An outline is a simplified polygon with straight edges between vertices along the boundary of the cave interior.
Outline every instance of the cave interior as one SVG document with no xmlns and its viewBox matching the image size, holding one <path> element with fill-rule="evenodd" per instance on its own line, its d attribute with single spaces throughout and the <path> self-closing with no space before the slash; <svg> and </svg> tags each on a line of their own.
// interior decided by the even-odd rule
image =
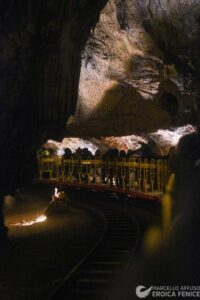
<svg viewBox="0 0 200 300">
<path fill-rule="evenodd" d="M 7 238 L 7 228 L 4 223 L 3 204 L 5 195 L 14 195 L 17 189 L 29 184 L 36 174 L 37 162 L 36 152 L 46 143 L 55 144 L 57 149 L 76 148 L 100 149 L 104 152 L 110 148 L 128 151 L 128 149 L 136 150 L 144 144 L 153 145 L 159 155 L 167 155 L 171 149 L 175 149 L 181 137 L 199 130 L 200 95 L 199 82 L 200 58 L 199 54 L 200 38 L 200 2 L 193 0 L 173 1 L 91 0 L 47 0 L 11 1 L 1 0 L 0 5 L 0 78 L 1 82 L 0 91 L 0 137 L 1 141 L 0 152 L 1 165 L 0 172 L 0 243 L 4 243 Z"/>
</svg>

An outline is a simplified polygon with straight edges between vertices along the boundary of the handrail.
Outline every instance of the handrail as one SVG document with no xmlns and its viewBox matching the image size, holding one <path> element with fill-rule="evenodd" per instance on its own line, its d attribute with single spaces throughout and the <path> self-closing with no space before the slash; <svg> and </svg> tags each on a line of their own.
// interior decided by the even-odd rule
<svg viewBox="0 0 200 300">
<path fill-rule="evenodd" d="M 55 179 L 72 183 L 76 181 L 80 183 L 94 183 L 105 184 L 109 187 L 115 186 L 119 188 L 135 191 L 156 194 L 162 194 L 165 190 L 166 185 L 169 177 L 169 168 L 167 160 L 163 159 L 121 158 L 117 158 L 110 160 L 108 159 L 104 160 L 100 158 L 96 158 L 82 159 L 82 157 L 74 158 L 72 157 L 67 159 L 63 158 L 51 157 L 53 158 L 38 158 L 38 171 L 40 179 Z"/>
</svg>

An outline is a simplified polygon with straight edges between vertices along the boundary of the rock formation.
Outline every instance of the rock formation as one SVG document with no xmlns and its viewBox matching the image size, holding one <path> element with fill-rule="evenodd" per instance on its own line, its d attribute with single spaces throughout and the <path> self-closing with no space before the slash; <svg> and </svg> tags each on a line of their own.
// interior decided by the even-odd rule
<svg viewBox="0 0 200 300">
<path fill-rule="evenodd" d="M 74 137 L 64 138 L 61 142 L 57 142 L 53 140 L 49 140 L 44 144 L 44 148 L 51 149 L 55 152 L 62 154 L 64 149 L 69 148 L 73 153 L 79 148 L 83 149 L 86 148 L 94 155 L 97 149 L 99 149 L 101 154 L 104 154 L 108 149 L 113 148 L 120 150 L 124 150 L 126 152 L 130 149 L 134 151 L 140 149 L 142 145 L 147 144 L 152 150 L 156 154 L 160 156 L 167 156 L 172 149 L 176 149 L 180 138 L 188 134 L 194 133 L 197 129 L 191 125 L 186 125 L 186 126 L 168 129 L 160 129 L 155 132 L 147 134 L 143 134 L 142 136 L 138 135 L 114 136 L 104 137 L 98 138 L 90 137 L 80 138 Z"/>
<path fill-rule="evenodd" d="M 190 123 L 195 123 L 198 112 L 198 77 L 200 60 L 198 54 L 200 26 L 199 22 L 200 10 L 200 1 L 150 0 L 139 1 L 125 0 L 110 0 L 101 13 L 99 22 L 90 36 L 82 56 L 82 61 L 78 105 L 74 121 L 68 125 L 68 133 L 72 135 L 100 136 L 107 135 L 122 135 L 143 133 Z"/>
</svg>

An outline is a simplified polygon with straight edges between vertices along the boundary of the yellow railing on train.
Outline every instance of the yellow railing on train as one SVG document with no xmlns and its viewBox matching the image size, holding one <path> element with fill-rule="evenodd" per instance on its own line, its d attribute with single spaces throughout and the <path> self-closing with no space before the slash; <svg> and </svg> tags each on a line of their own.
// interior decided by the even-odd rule
<svg viewBox="0 0 200 300">
<path fill-rule="evenodd" d="M 47 158 L 38 158 L 38 168 L 40 180 L 47 179 L 56 179 L 72 183 L 76 181 L 80 183 L 89 183 L 104 184 L 108 186 L 115 186 L 119 188 L 148 193 L 153 194 L 161 194 L 165 191 L 165 187 L 169 177 L 169 169 L 167 160 L 161 159 L 150 159 L 132 158 L 128 159 L 124 158 L 120 158 L 111 160 L 103 160 L 99 157 L 92 159 L 82 159 L 81 157 L 75 158 L 71 157 L 67 159 L 57 157 Z"/>
</svg>

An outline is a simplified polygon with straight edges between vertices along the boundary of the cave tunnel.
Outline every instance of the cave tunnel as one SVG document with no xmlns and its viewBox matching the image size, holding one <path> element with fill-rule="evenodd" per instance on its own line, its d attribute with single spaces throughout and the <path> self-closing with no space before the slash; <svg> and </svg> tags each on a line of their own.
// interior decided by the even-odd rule
<svg viewBox="0 0 200 300">
<path fill-rule="evenodd" d="M 170 93 L 163 93 L 161 97 L 159 99 L 159 103 L 162 108 L 166 111 L 173 117 L 174 117 L 178 114 L 179 108 L 179 103 L 178 98 L 174 95 Z"/>
<path fill-rule="evenodd" d="M 106 249 L 98 248 L 97 257 L 106 258 L 105 264 L 124 265 L 124 261 L 135 255 L 135 245 L 140 239 L 140 225 L 145 238 L 144 246 L 149 255 L 157 253 L 163 236 L 168 240 L 172 218 L 171 211 L 174 187 L 177 191 L 175 209 L 184 213 L 195 220 L 191 226 L 192 235 L 188 234 L 188 218 L 184 229 L 193 249 L 199 249 L 199 240 L 196 248 L 195 228 L 199 225 L 196 213 L 200 210 L 193 192 L 199 190 L 199 163 L 200 143 L 196 128 L 179 120 L 180 107 L 178 98 L 170 90 L 162 93 L 157 104 L 158 86 L 164 79 L 165 55 L 156 43 L 141 26 L 141 18 L 151 18 L 151 22 L 155 22 L 154 31 L 158 28 L 156 18 L 152 17 L 158 8 L 150 3 L 147 10 L 145 4 L 127 0 L 95 0 L 60 1 L 50 0 L 9 1 L 3 0 L 0 4 L 0 133 L 0 244 L 5 272 L 0 275 L 0 299 L 37 299 L 53 290 L 50 299 L 58 299 L 64 288 L 54 294 L 54 287 L 71 269 L 89 248 L 95 251 L 93 245 L 100 245 L 101 240 L 95 241 L 101 230 L 104 234 Z M 155 265 L 155 282 L 160 284 L 160 278 L 169 279 L 164 271 L 159 278 L 159 270 L 164 268 L 174 275 L 166 284 L 171 284 L 177 274 L 184 280 L 184 272 L 169 267 L 167 255 L 170 251 L 173 262 L 190 259 L 189 251 L 178 251 L 184 246 L 184 239 L 177 246 L 176 235 L 185 236 L 178 223 L 179 232 L 171 236 L 175 251 L 162 248 L 164 260 L 153 257 L 147 264 L 147 272 L 143 264 L 141 279 L 153 278 L 151 264 Z M 86 271 L 88 277 L 74 277 L 82 285 L 93 281 L 90 274 L 97 274 L 96 269 L 91 269 L 91 264 L 104 265 L 94 259 Z M 178 74 L 176 66 L 168 67 L 167 76 L 177 76 L 178 88 L 182 88 L 183 73 Z M 194 250 L 195 259 L 187 269 L 188 278 L 194 281 L 193 269 L 198 270 L 198 254 Z M 110 279 L 101 277 L 115 272 L 100 269 L 97 282 L 108 284 Z M 199 92 L 196 78 L 189 87 L 192 96 Z M 33 289 L 34 281 L 41 281 L 48 290 Z M 68 214 L 67 218 L 57 217 L 56 221 L 48 217 L 55 212 Z M 113 239 L 118 248 L 112 257 L 110 243 Z M 75 283 L 70 290 L 69 300 L 73 298 Z M 94 197 L 97 201 L 95 210 L 91 208 Z M 133 272 L 134 284 L 141 284 Z M 188 210 L 188 199 L 191 195 L 192 204 Z M 145 232 L 151 224 L 152 228 L 145 237 Z M 80 106 L 81 116 L 77 112 L 77 102 Z M 8 229 L 10 229 L 11 245 L 8 240 Z M 106 217 L 113 226 L 110 231 Z M 187 96 L 188 90 L 187 84 L 183 89 Z M 66 124 L 72 118 L 72 128 Z M 134 67 L 127 70 L 127 65 L 131 63 Z M 17 282 L 20 286 L 18 290 L 13 287 Z M 101 134 L 95 134 L 99 125 Z M 90 59 L 89 63 L 84 63 L 85 57 Z M 10 276 L 13 265 L 16 271 Z M 37 196 L 38 183 L 41 190 Z M 133 284 L 127 281 L 128 289 Z M 85 203 L 78 203 L 80 197 Z M 50 276 L 55 269 L 55 277 Z M 173 128 L 175 118 L 177 127 Z M 165 226 L 160 225 L 164 219 Z M 183 256 L 178 260 L 180 252 Z M 40 267 L 45 262 L 45 268 Z M 33 277 L 28 275 L 33 271 Z M 185 140 L 180 139 L 186 135 Z M 131 217 L 136 214 L 136 219 Z"/>
</svg>

